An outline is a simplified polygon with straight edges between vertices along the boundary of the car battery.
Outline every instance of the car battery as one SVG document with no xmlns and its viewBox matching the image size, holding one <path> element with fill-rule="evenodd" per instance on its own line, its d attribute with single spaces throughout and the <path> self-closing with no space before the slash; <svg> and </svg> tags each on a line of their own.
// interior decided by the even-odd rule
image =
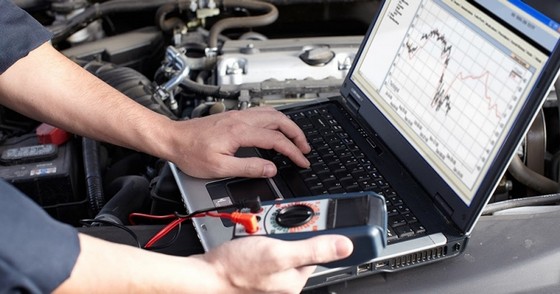
<svg viewBox="0 0 560 294">
<path fill-rule="evenodd" d="M 86 198 L 80 196 L 77 180 L 78 161 L 75 157 L 75 151 L 71 140 L 63 145 L 47 144 L 41 144 L 34 139 L 30 140 L 24 140 L 20 143 L 0 146 L 0 177 L 13 185 L 41 206 L 54 217 L 62 221 L 67 221 L 75 215 L 79 215 L 81 209 L 85 208 Z"/>
</svg>

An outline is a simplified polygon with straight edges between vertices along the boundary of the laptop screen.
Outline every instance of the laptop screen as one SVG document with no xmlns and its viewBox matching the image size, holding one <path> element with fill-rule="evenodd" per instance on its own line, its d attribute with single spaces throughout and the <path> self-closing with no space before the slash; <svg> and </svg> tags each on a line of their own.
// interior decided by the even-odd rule
<svg viewBox="0 0 560 294">
<path fill-rule="evenodd" d="M 516 0 L 480 0 L 476 1 L 440 0 L 406 1 L 388 1 L 379 14 L 380 22 L 371 32 L 350 78 L 460 198 L 465 205 L 469 206 L 537 80 L 560 36 L 557 22 L 533 9 L 524 2 Z M 491 10 L 496 15 L 491 17 L 482 10 Z M 528 35 L 513 34 L 514 30 Z"/>
</svg>

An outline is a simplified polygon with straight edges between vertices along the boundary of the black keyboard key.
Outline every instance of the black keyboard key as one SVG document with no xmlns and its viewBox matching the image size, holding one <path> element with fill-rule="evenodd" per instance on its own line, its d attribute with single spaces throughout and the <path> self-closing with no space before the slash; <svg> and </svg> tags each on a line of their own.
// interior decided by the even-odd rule
<svg viewBox="0 0 560 294">
<path fill-rule="evenodd" d="M 369 180 L 361 180 L 363 181 L 358 181 L 358 183 L 363 190 L 374 190 L 378 187 L 377 186 L 373 181 Z"/>
<path fill-rule="evenodd" d="M 408 224 L 416 223 L 419 220 L 411 213 L 405 213 L 407 214 L 403 214 L 404 219 L 406 220 Z"/>
<path fill-rule="evenodd" d="M 408 225 L 404 225 L 394 229 L 397 234 L 400 237 L 398 238 L 403 238 L 410 237 L 415 235 L 415 233 Z"/>
<path fill-rule="evenodd" d="M 394 228 L 407 224 L 405 218 L 400 215 L 392 215 L 394 216 L 390 216 L 388 220 L 388 225 Z"/>
<path fill-rule="evenodd" d="M 339 184 L 338 186 L 336 186 L 328 188 L 329 195 L 330 194 L 336 194 L 343 193 L 345 192 L 345 188 L 344 190 Z"/>
<path fill-rule="evenodd" d="M 328 190 L 327 190 L 323 187 L 314 187 L 310 189 L 311 196 L 312 195 L 318 195 L 329 194 Z"/>
<path fill-rule="evenodd" d="M 374 181 L 377 187 L 379 187 L 381 189 L 385 189 L 389 187 L 388 181 L 387 183 L 385 179 L 378 179 Z"/>
<path fill-rule="evenodd" d="M 398 235 L 393 231 L 394 230 L 388 227 L 387 230 L 387 241 L 389 242 L 394 241 L 398 239 Z"/>
<path fill-rule="evenodd" d="M 383 194 L 385 198 L 390 200 L 391 204 L 395 206 L 403 205 L 403 200 L 396 196 L 389 196 L 387 195 L 385 190 L 384 189 Z"/>
<path fill-rule="evenodd" d="M 286 157 L 281 155 L 279 156 L 274 157 L 272 161 L 274 162 L 278 169 L 289 168 L 287 167 L 292 167 L 293 165 L 292 161 Z"/>
<path fill-rule="evenodd" d="M 404 215 L 405 214 L 409 213 L 410 211 L 410 209 L 406 206 L 403 204 L 401 205 L 396 206 L 398 211 L 399 211 L 399 213 Z"/>
<path fill-rule="evenodd" d="M 397 211 L 396 207 L 391 206 L 387 206 L 387 212 L 389 217 L 394 216 L 399 214 L 398 209 Z"/>
<path fill-rule="evenodd" d="M 293 168 L 287 168 L 282 170 L 280 174 L 281 176 L 288 185 L 294 196 L 304 196 L 309 194 L 309 190 L 303 180 L 300 176 L 298 172 L 299 168 L 291 167 Z"/>
<path fill-rule="evenodd" d="M 419 223 L 414 223 L 410 225 L 411 229 L 417 234 L 422 234 L 426 232 L 426 230 L 423 225 L 422 225 Z"/>
<path fill-rule="evenodd" d="M 345 185 L 345 189 L 344 190 L 349 193 L 362 191 L 362 190 L 358 184 L 354 184 L 346 186 Z"/>
<path fill-rule="evenodd" d="M 315 116 L 310 118 L 311 123 L 313 124 L 315 128 L 320 130 L 323 129 L 328 129 L 332 128 L 330 126 L 324 118 Z"/>
<path fill-rule="evenodd" d="M 317 175 L 322 182 L 334 181 L 338 181 L 337 180 L 336 176 L 330 173 L 321 173 Z"/>
<path fill-rule="evenodd" d="M 312 170 L 318 175 L 326 173 L 328 173 L 330 174 L 331 172 L 327 165 L 325 164 L 319 164 L 315 165 L 312 165 Z"/>
</svg>

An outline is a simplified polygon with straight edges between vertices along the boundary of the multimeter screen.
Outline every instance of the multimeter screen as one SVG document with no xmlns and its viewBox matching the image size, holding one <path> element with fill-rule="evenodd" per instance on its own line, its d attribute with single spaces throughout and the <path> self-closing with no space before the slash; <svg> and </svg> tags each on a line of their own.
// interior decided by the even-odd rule
<svg viewBox="0 0 560 294">
<path fill-rule="evenodd" d="M 345 199 L 337 199 L 332 202 L 336 202 L 331 206 L 335 209 L 330 213 L 334 213 L 332 228 L 340 228 L 357 226 L 364 225 L 368 224 L 369 220 L 370 211 L 369 210 L 369 196 L 364 196 L 362 197 L 356 197 Z"/>
</svg>

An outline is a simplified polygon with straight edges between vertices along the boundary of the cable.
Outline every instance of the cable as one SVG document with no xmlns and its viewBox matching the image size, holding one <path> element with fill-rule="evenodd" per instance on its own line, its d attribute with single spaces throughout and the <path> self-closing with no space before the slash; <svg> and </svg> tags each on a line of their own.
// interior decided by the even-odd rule
<svg viewBox="0 0 560 294">
<path fill-rule="evenodd" d="M 252 213 L 258 212 L 261 208 L 261 203 L 260 198 L 261 197 L 257 196 L 252 199 L 244 199 L 237 202 L 231 205 L 219 207 L 214 207 L 205 209 L 197 210 L 193 212 L 186 215 L 176 213 L 176 216 L 182 218 L 180 217 L 187 218 L 195 216 L 193 215 L 214 211 L 221 211 L 234 208 L 237 209 L 249 208 Z"/>
<path fill-rule="evenodd" d="M 166 235 L 178 225 L 184 221 L 190 219 L 188 218 L 178 218 L 167 225 L 152 237 L 152 238 L 142 247 L 146 249 L 149 248 L 158 241 Z"/>
<path fill-rule="evenodd" d="M 258 231 L 258 220 L 255 214 L 250 214 L 238 212 L 228 213 L 215 213 L 209 212 L 205 215 L 215 217 L 224 218 L 228 219 L 237 224 L 241 224 L 245 228 L 246 232 L 250 234 L 254 233 Z"/>
<path fill-rule="evenodd" d="M 254 214 L 261 209 L 261 205 L 260 196 L 255 196 L 257 197 L 241 200 L 231 205 L 220 207 L 214 207 L 195 211 L 185 215 L 177 213 L 170 215 L 155 215 L 140 213 L 131 213 L 128 218 L 130 223 L 134 224 L 134 218 L 141 217 L 160 220 L 165 219 L 176 218 L 157 233 L 141 248 L 148 249 L 154 249 L 153 245 L 186 220 L 198 217 L 207 217 L 205 216 L 224 218 L 228 219 L 237 224 L 243 225 L 248 233 L 255 233 L 258 229 L 258 220 Z M 239 209 L 248 208 L 251 213 L 244 213 L 237 211 L 230 213 L 217 212 L 232 208 Z M 170 241 L 167 246 L 171 245 L 173 241 Z M 123 226 L 128 231 L 129 229 Z M 177 236 L 171 239 L 176 239 Z"/>
<path fill-rule="evenodd" d="M 176 218 L 178 217 L 174 214 L 162 215 L 155 215 L 140 213 L 130 213 L 128 219 L 130 224 L 132 225 L 136 225 L 136 222 L 132 219 L 139 217 L 146 218 L 154 220 L 159 220 Z"/>
<path fill-rule="evenodd" d="M 173 236 L 170 241 L 163 245 L 157 246 L 152 246 L 148 248 L 145 248 L 143 249 L 155 251 L 159 250 L 164 249 L 171 246 L 178 238 L 180 234 L 182 227 L 181 223 L 179 223 L 177 227 L 176 233 Z"/>
<path fill-rule="evenodd" d="M 165 236 L 177 226 L 186 220 L 189 220 L 193 218 L 204 217 L 208 216 L 228 219 L 237 224 L 241 225 L 245 228 L 246 232 L 250 234 L 258 231 L 258 220 L 255 214 L 251 213 L 244 213 L 237 211 L 230 213 L 225 213 L 206 211 L 202 212 L 196 211 L 198 212 L 193 213 L 183 216 L 178 216 L 178 218 L 174 220 L 163 228 L 150 239 L 143 247 L 144 249 L 152 248 L 152 246 Z M 216 210 L 215 208 L 210 210 Z M 167 216 L 161 216 L 164 217 L 169 217 Z"/>
<path fill-rule="evenodd" d="M 139 240 L 137 235 L 130 229 L 123 225 L 118 224 L 113 222 L 104 220 L 88 219 L 83 219 L 79 222 L 86 226 L 91 227 L 95 225 L 96 224 L 102 224 L 116 227 L 125 231 L 131 235 L 135 242 L 138 248 L 142 248 L 142 247 Z"/>
</svg>

